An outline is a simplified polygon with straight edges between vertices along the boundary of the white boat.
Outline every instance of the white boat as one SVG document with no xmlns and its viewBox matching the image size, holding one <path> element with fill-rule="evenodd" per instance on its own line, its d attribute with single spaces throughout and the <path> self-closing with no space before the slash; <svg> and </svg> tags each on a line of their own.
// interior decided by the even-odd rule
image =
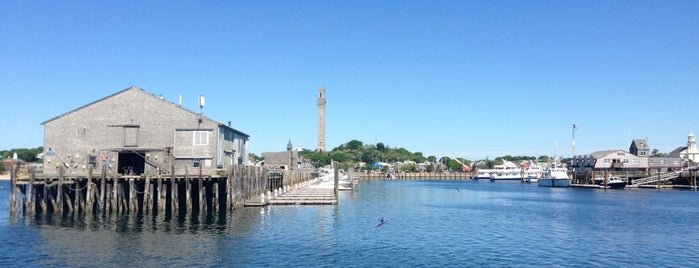
<svg viewBox="0 0 699 268">
<path fill-rule="evenodd" d="M 542 178 L 545 173 L 545 171 L 543 167 L 538 165 L 539 164 L 533 164 L 528 167 L 524 169 L 524 178 L 526 182 L 535 183 L 539 180 L 538 179 Z"/>
<path fill-rule="evenodd" d="M 554 165 L 546 170 L 544 176 L 537 181 L 538 186 L 545 187 L 568 187 L 570 184 L 570 178 L 568 175 L 568 171 L 566 167 Z"/>
<path fill-rule="evenodd" d="M 498 170 L 492 169 L 479 169 L 476 171 L 476 175 L 472 178 L 475 180 L 490 180 L 492 177 L 497 171 Z"/>
<path fill-rule="evenodd" d="M 491 177 L 490 181 L 496 182 L 497 181 L 522 181 L 523 175 L 523 170 L 516 164 L 503 159 L 503 164 L 494 166 L 496 171 Z"/>
<path fill-rule="evenodd" d="M 627 184 L 626 180 L 616 176 L 609 176 L 607 180 L 606 185 L 608 188 L 615 189 L 624 189 Z M 601 186 L 605 186 L 605 179 L 603 178 L 595 178 L 595 183 Z"/>
</svg>

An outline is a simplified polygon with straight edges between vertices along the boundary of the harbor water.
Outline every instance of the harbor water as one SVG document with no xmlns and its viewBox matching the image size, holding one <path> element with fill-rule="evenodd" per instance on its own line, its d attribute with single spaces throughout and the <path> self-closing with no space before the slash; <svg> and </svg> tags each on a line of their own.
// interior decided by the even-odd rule
<svg viewBox="0 0 699 268">
<path fill-rule="evenodd" d="M 411 181 L 362 181 L 353 191 L 341 192 L 337 206 L 274 206 L 238 209 L 232 212 L 212 215 L 142 215 L 81 214 L 14 216 L 9 213 L 9 181 L 0 181 L 0 267 L 191 267 L 279 267 L 539 267 L 695 267 L 699 252 L 696 242 L 699 238 L 699 191 L 634 189 L 618 190 L 538 187 L 534 184 L 480 182 L 459 180 L 447 181 Z"/>
</svg>

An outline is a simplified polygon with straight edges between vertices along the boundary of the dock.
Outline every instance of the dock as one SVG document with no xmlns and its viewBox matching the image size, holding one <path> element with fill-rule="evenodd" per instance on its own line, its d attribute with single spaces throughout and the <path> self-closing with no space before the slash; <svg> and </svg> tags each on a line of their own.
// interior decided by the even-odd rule
<svg viewBox="0 0 699 268">
<path fill-rule="evenodd" d="M 293 190 L 286 193 L 280 195 L 268 201 L 268 205 L 333 205 L 337 204 L 337 200 L 334 193 L 334 189 L 322 188 L 303 188 L 301 189 Z"/>
<path fill-rule="evenodd" d="M 261 207 L 269 205 L 337 205 L 337 199 L 333 184 L 323 184 L 325 183 L 313 184 L 307 182 L 294 189 L 280 189 L 274 192 L 269 192 L 265 195 L 261 195 L 258 197 L 247 200 L 243 205 L 247 207 Z M 352 191 L 353 183 L 340 183 L 338 186 L 338 191 Z"/>
</svg>

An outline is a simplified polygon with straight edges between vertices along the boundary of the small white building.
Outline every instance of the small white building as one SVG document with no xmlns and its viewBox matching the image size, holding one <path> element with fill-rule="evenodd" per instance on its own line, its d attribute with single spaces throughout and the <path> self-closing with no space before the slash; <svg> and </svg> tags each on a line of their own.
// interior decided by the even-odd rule
<svg viewBox="0 0 699 268">
<path fill-rule="evenodd" d="M 671 152 L 669 157 L 678 157 L 683 160 L 688 160 L 694 162 L 699 162 L 699 149 L 697 149 L 696 140 L 695 136 L 691 131 L 688 136 L 687 147 L 679 147 Z"/>
</svg>

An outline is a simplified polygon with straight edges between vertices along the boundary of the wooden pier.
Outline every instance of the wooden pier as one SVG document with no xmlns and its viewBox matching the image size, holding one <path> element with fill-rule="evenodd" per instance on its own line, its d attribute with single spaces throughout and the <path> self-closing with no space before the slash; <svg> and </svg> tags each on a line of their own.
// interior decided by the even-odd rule
<svg viewBox="0 0 699 268">
<path fill-rule="evenodd" d="M 294 188 L 312 179 L 310 172 L 284 172 L 249 166 L 237 166 L 222 175 L 214 174 L 202 174 L 201 169 L 192 171 L 186 170 L 184 174 L 147 174 L 139 175 L 109 174 L 105 168 L 97 176 L 91 168 L 85 175 L 66 175 L 61 165 L 58 177 L 48 177 L 37 175 L 36 171 L 20 160 L 11 160 L 7 159 L 2 162 L 10 172 L 10 213 L 55 213 L 59 214 L 72 213 L 158 213 L 165 212 L 210 213 L 231 210 L 237 207 L 242 207 L 246 201 L 257 198 L 264 193 Z"/>
</svg>

